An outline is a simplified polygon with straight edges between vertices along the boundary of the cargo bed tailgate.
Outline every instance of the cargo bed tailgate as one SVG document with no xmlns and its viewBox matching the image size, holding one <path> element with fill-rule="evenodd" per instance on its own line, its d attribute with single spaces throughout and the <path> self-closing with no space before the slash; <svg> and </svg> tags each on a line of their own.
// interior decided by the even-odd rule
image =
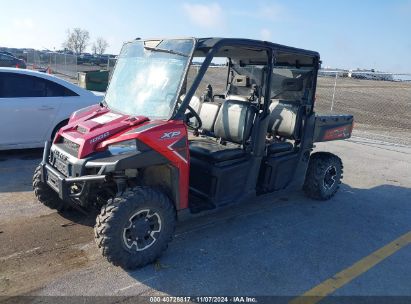
<svg viewBox="0 0 411 304">
<path fill-rule="evenodd" d="M 346 139 L 351 137 L 353 126 L 353 115 L 344 114 L 340 115 L 316 115 L 315 123 L 314 136 L 314 142 L 320 142 L 336 140 L 341 140 Z"/>
</svg>

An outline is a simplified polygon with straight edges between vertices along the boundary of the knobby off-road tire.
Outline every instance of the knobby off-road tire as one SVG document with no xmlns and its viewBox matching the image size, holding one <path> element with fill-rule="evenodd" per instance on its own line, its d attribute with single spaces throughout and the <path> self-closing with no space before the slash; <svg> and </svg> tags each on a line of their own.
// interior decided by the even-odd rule
<svg viewBox="0 0 411 304">
<path fill-rule="evenodd" d="M 57 193 L 45 183 L 41 181 L 41 166 L 38 166 L 34 172 L 32 184 L 35 195 L 39 202 L 52 209 L 56 209 L 58 211 L 62 211 L 66 209 L 66 203 L 60 199 Z"/>
<path fill-rule="evenodd" d="M 341 159 L 337 156 L 331 153 L 325 152 L 318 152 L 311 155 L 303 189 L 306 195 L 312 199 L 321 200 L 327 200 L 334 196 L 338 189 L 343 177 L 343 165 Z"/>
<path fill-rule="evenodd" d="M 95 240 L 101 252 L 113 265 L 122 267 L 126 269 L 134 269 L 155 261 L 167 247 L 172 238 L 174 232 L 176 221 L 176 212 L 173 204 L 169 198 L 162 192 L 148 187 L 135 187 L 126 191 L 113 199 L 109 199 L 107 205 L 103 206 L 99 215 L 98 215 L 94 229 L 95 233 Z"/>
</svg>

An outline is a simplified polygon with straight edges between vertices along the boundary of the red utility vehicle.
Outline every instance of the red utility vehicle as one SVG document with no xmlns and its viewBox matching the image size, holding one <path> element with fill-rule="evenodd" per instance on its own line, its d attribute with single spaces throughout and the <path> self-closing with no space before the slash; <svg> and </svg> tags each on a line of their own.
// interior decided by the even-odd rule
<svg viewBox="0 0 411 304">
<path fill-rule="evenodd" d="M 100 104 L 74 112 L 67 126 L 60 129 L 52 143 L 46 143 L 42 162 L 36 170 L 33 179 L 34 191 L 40 202 L 52 208 L 61 209 L 71 206 L 84 211 L 97 208 L 101 211 L 96 220 L 95 239 L 102 253 L 111 263 L 127 268 L 135 268 L 151 262 L 159 257 L 171 239 L 178 216 L 184 213 L 197 213 L 254 199 L 259 196 L 303 189 L 308 196 L 317 199 L 328 199 L 337 191 L 342 175 L 342 162 L 337 156 L 322 152 L 312 153 L 314 142 L 348 138 L 351 134 L 353 119 L 352 115 L 316 116 L 313 110 L 318 68 L 320 61 L 318 53 L 257 40 L 222 38 L 136 40 L 125 44 L 117 61 L 104 101 Z M 218 84 L 200 89 L 206 80 L 206 76 Z M 222 78 L 215 73 L 224 69 L 228 72 Z M 221 92 L 213 94 L 219 88 Z"/>
</svg>

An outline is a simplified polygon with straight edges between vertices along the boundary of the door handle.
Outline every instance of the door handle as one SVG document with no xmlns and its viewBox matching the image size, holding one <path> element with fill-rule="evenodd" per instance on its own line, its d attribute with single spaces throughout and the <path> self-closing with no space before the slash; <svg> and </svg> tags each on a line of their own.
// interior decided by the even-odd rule
<svg viewBox="0 0 411 304">
<path fill-rule="evenodd" d="M 53 110 L 54 108 L 55 107 L 43 105 L 38 109 L 43 111 L 48 110 Z"/>
</svg>

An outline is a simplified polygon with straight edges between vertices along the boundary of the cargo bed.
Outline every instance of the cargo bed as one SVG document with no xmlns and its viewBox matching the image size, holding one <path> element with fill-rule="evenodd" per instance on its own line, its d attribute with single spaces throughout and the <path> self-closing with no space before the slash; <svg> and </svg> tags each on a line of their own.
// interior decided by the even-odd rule
<svg viewBox="0 0 411 304">
<path fill-rule="evenodd" d="M 315 121 L 314 138 L 314 142 L 322 142 L 336 140 L 341 140 L 346 139 L 351 137 L 353 126 L 353 115 L 344 114 L 340 115 L 317 115 Z"/>
</svg>

